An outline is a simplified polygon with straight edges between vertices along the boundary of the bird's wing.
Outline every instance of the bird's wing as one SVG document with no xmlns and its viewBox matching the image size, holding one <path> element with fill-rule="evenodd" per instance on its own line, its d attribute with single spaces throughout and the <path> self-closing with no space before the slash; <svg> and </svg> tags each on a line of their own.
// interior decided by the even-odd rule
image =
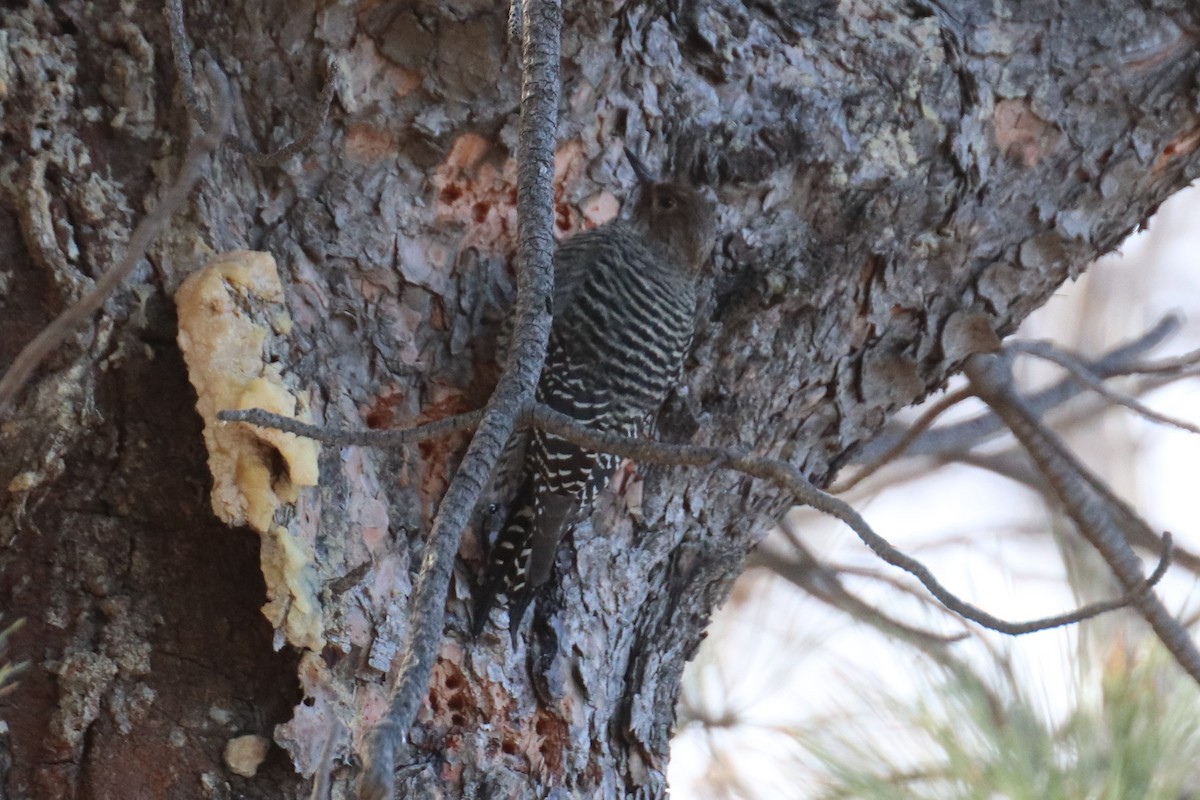
<svg viewBox="0 0 1200 800">
<path fill-rule="evenodd" d="M 553 312 L 557 316 L 571 308 L 589 274 L 603 261 L 615 257 L 618 246 L 615 242 L 624 241 L 625 237 L 614 237 L 614 233 L 619 233 L 625 230 L 622 223 L 612 223 L 573 236 L 558 244 L 554 259 L 555 279 Z"/>
</svg>

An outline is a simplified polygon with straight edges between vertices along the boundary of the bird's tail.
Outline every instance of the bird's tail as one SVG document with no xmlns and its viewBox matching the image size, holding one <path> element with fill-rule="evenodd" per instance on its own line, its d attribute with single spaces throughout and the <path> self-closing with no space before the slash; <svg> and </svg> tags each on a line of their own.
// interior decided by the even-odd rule
<svg viewBox="0 0 1200 800">
<path fill-rule="evenodd" d="M 491 611 L 502 596 L 509 602 L 510 630 L 515 644 L 516 632 L 532 597 L 532 588 L 528 584 L 527 576 L 536 519 L 536 510 L 533 481 L 526 479 L 512 505 L 505 523 L 490 550 L 481 583 L 476 592 L 475 605 L 472 620 L 472 635 L 477 639 L 486 624 Z"/>
<path fill-rule="evenodd" d="M 472 634 L 477 638 L 487 621 L 490 612 L 502 595 L 507 599 L 509 610 L 509 628 L 515 649 L 519 627 L 538 587 L 547 581 L 552 573 L 557 549 L 567 522 L 578 506 L 578 497 L 546 491 L 543 483 L 531 474 L 527 474 L 513 503 L 507 519 L 491 549 L 476 600 L 472 624 Z"/>
</svg>

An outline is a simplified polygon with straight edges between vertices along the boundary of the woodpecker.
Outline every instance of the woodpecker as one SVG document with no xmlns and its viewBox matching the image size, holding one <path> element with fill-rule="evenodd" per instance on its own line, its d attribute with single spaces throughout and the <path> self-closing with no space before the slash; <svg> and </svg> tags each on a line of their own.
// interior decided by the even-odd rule
<svg viewBox="0 0 1200 800">
<path fill-rule="evenodd" d="M 710 254 L 715 233 L 715 207 L 699 190 L 683 183 L 655 179 L 629 149 L 625 150 L 640 184 L 630 218 L 611 222 L 567 239 L 556 248 L 552 324 L 546 359 L 536 391 L 536 400 L 598 430 L 633 436 L 649 428 L 671 389 L 679 384 L 694 330 L 700 270 Z M 520 624 L 537 588 L 549 579 L 565 528 L 609 482 L 619 459 L 578 446 L 556 436 L 534 429 L 528 442 L 518 491 L 490 553 L 475 605 L 472 630 L 477 637 L 501 594 L 508 599 L 510 633 L 515 647 Z"/>
</svg>

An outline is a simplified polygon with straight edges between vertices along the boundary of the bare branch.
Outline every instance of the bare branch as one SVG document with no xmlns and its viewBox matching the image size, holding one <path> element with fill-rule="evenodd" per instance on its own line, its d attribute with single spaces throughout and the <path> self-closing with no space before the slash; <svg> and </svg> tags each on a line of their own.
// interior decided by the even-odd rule
<svg viewBox="0 0 1200 800">
<path fill-rule="evenodd" d="M 277 166 L 309 146 L 324 126 L 336 89 L 337 63 L 331 54 L 326 56 L 326 78 L 318 104 L 310 111 L 299 136 L 276 150 L 264 153 L 250 142 L 235 135 L 229 137 L 228 146 L 256 166 Z M 168 19 L 174 63 L 183 84 L 185 100 L 193 116 L 204 130 L 210 130 L 214 123 L 195 84 L 191 61 L 191 45 L 186 30 L 182 0 L 167 0 L 165 10 Z"/>
<path fill-rule="evenodd" d="M 192 190 L 204 174 L 207 158 L 220 144 L 229 122 L 231 108 L 228 81 L 214 64 L 208 68 L 208 77 L 215 93 L 216 117 L 203 135 L 196 138 L 190 143 L 175 181 L 158 202 L 153 210 L 142 219 L 131 235 L 123 258 L 117 265 L 103 274 L 88 293 L 61 313 L 27 345 L 23 348 L 0 381 L 0 415 L 24 386 L 35 369 L 78 325 L 103 306 L 106 299 L 132 272 L 170 220 L 186 202 Z"/>
<path fill-rule="evenodd" d="M 987 471 L 1012 481 L 1040 495 L 1046 502 L 1055 502 L 1059 498 L 1031 466 L 1022 451 L 1008 451 L 992 454 L 981 454 L 967 451 L 962 453 L 949 453 L 938 459 L 937 464 L 958 463 Z M 1164 548 L 1164 541 L 1124 500 L 1113 494 L 1110 488 L 1097 478 L 1094 488 L 1108 500 L 1123 521 L 1123 531 L 1132 545 L 1161 556 Z M 1200 576 L 1200 555 L 1176 544 L 1172 548 L 1172 563 Z"/>
<path fill-rule="evenodd" d="M 1157 361 L 1138 364 L 1136 372 L 1141 375 L 1196 375 L 1195 370 L 1200 361 L 1200 350 L 1194 350 L 1177 357 L 1164 359 Z"/>
<path fill-rule="evenodd" d="M 1198 373 L 1193 369 L 1192 362 L 1200 359 L 1200 350 L 1177 357 L 1153 361 L 1135 361 L 1120 369 L 1111 371 L 1107 377 L 1129 376 L 1141 378 L 1128 394 L 1138 399 L 1155 390 L 1179 381 L 1195 377 Z M 1055 430 L 1068 432 L 1082 425 L 1092 425 L 1097 414 L 1111 408 L 1112 404 L 1103 397 L 1089 393 L 1062 410 L 1055 420 Z M 957 443 L 947 441 L 943 450 L 921 454 L 933 458 L 936 465 L 961 462 L 987 469 L 987 463 L 974 464 L 974 457 L 969 449 L 953 449 Z M 930 466 L 917 467 L 914 459 L 921 456 L 906 452 L 914 463 L 903 470 L 892 469 L 883 484 L 876 482 L 874 492 L 884 487 L 894 487 L 927 475 Z M 1018 477 L 1015 466 L 1012 470 L 992 470 L 1021 483 L 1037 483 L 1033 488 L 1043 495 L 1048 491 L 1044 482 L 1030 469 L 1021 470 L 1028 480 Z M 1194 556 L 1176 545 L 1173 562 L 1195 572 L 1199 563 L 1191 560 Z M 1157 533 L 1148 539 L 1134 538 L 1133 543 L 1157 553 L 1162 552 Z M 905 431 L 897 430 L 886 435 L 886 442 L 894 442 Z M 934 437 L 955 426 L 949 425 L 942 428 L 935 428 L 930 435 Z M 995 419 L 994 415 L 989 412 L 979 419 Z M 962 442 L 962 448 L 970 448 L 972 441 Z M 878 452 L 877 448 L 872 444 L 867 446 Z M 926 437 L 921 435 L 920 440 L 925 443 Z M 1159 542 L 1151 546 L 1150 541 Z M 903 463 L 897 458 L 896 464 Z"/>
<path fill-rule="evenodd" d="M 1073 376 L 1095 392 L 1113 403 L 1131 410 L 1147 419 L 1192 433 L 1200 433 L 1200 427 L 1155 411 L 1128 394 L 1112 390 L 1075 355 L 1067 353 L 1044 342 L 1026 342 L 1014 342 L 1006 347 L 1008 351 L 1031 355 L 1056 364 L 1068 370 Z"/>
<path fill-rule="evenodd" d="M 227 422 L 243 422 L 260 427 L 275 429 L 312 439 L 333 446 L 343 447 L 356 445 L 380 448 L 391 448 L 441 437 L 478 427 L 485 414 L 484 409 L 448 417 L 407 429 L 397 430 L 339 430 L 306 423 L 255 408 L 246 410 L 226 410 L 218 413 L 218 419 Z"/>
<path fill-rule="evenodd" d="M 965 421 L 927 431 L 906 449 L 908 455 L 935 455 L 949 451 L 965 450 L 1006 430 L 1004 423 L 992 412 Z M 1097 377 L 1104 378 L 1127 374 L 1136 367 L 1141 357 L 1176 332 L 1182 324 L 1177 316 L 1169 315 L 1160 320 L 1154 327 L 1135 340 L 1086 365 Z M 1084 389 L 1074 378 L 1067 378 L 1024 399 L 1023 403 L 1034 414 L 1041 415 L 1077 396 Z M 905 433 L 889 431 L 880 435 L 862 447 L 852 458 L 855 463 L 866 463 L 873 461 L 893 446 Z"/>
<path fill-rule="evenodd" d="M 887 574 L 878 570 L 830 562 L 822 562 L 825 567 L 840 576 L 851 576 L 870 580 L 885 584 L 895 590 L 911 597 L 917 602 L 945 613 L 947 609 L 926 592 L 922 592 L 919 587 L 908 582 L 898 575 Z M 809 552 L 795 526 L 786 519 L 780 524 L 780 529 L 789 543 L 798 551 Z"/>
<path fill-rule="evenodd" d="M 648 463 L 680 465 L 726 467 L 769 481 L 790 492 L 799 504 L 810 506 L 845 522 L 873 552 L 886 562 L 913 575 L 945 606 L 956 613 L 987 628 L 1010 635 L 1019 635 L 1075 623 L 1130 604 L 1154 585 L 1149 581 L 1142 581 L 1128 588 L 1127 594 L 1113 600 L 1089 605 L 1072 612 L 1020 623 L 1010 622 L 994 616 L 961 599 L 945 588 L 921 562 L 901 552 L 873 530 L 852 506 L 813 486 L 793 465 L 779 460 L 751 455 L 731 448 L 662 444 L 596 432 L 553 410 L 538 405 L 531 412 L 533 422 L 537 427 L 589 448 Z M 1155 574 L 1165 571 L 1170 558 L 1164 558 Z"/>
<path fill-rule="evenodd" d="M 405 740 L 426 692 L 444 626 L 445 599 L 461 535 L 478 498 L 489 483 L 495 466 L 523 408 L 531 401 L 543 365 L 551 321 L 550 304 L 553 288 L 553 171 L 560 89 L 559 64 L 562 11 L 560 0 L 523 0 L 522 95 L 518 153 L 518 293 L 515 325 L 508 362 L 461 465 L 452 480 L 436 516 L 411 601 L 409 637 L 383 722 L 370 734 L 358 789 L 360 800 L 390 800 L 393 795 L 395 753 Z"/>
<path fill-rule="evenodd" d="M 876 555 L 886 562 L 911 574 L 948 609 L 973 622 L 1008 635 L 1019 635 L 1076 623 L 1131 604 L 1144 595 L 1165 572 L 1170 560 L 1168 547 L 1151 579 L 1138 582 L 1119 598 L 1087 605 L 1071 612 L 1025 622 L 1010 622 L 997 617 L 963 600 L 943 586 L 920 561 L 903 553 L 874 531 L 860 514 L 849 504 L 815 487 L 792 465 L 781 460 L 751 455 L 737 449 L 695 445 L 668 444 L 596 431 L 569 417 L 540 404 L 531 404 L 517 417 L 521 425 L 531 425 L 587 448 L 643 462 L 667 465 L 729 468 L 770 482 L 792 494 L 797 503 L 811 507 L 845 522 Z M 273 427 L 296 432 L 313 430 L 312 426 L 302 426 L 289 419 L 256 410 L 258 419 Z M 348 435 L 342 431 L 325 432 L 318 428 L 312 438 L 322 442 L 342 439 Z M 368 443 L 374 436 L 385 432 L 362 432 L 358 443 Z M 451 560 L 457 548 L 457 536 L 454 550 L 449 551 Z"/>
<path fill-rule="evenodd" d="M 1142 564 L 1113 518 L 1114 511 L 1123 517 L 1134 514 L 1105 487 L 1076 457 L 1055 434 L 1045 428 L 1012 388 L 1010 362 L 1002 355 L 973 355 L 966 361 L 965 370 L 975 391 L 1005 423 L 1028 452 L 1040 472 L 1053 489 L 1077 528 L 1100 553 L 1131 597 L 1132 601 L 1179 664 L 1196 682 L 1200 684 L 1200 654 L 1190 636 L 1152 592 L 1145 591 L 1147 585 L 1142 576 Z M 1170 542 L 1169 536 L 1164 535 L 1164 542 Z"/>
<path fill-rule="evenodd" d="M 810 553 L 797 559 L 787 558 L 780 554 L 759 547 L 752 557 L 750 566 L 757 566 L 769 571 L 830 606 L 889 635 L 897 637 L 921 647 L 936 646 L 940 647 L 960 641 L 970 634 L 964 633 L 945 635 L 926 630 L 893 618 L 850 592 L 842 583 L 836 570 L 812 557 Z"/>
<path fill-rule="evenodd" d="M 957 404 L 973 396 L 969 389 L 962 389 L 947 395 L 925 411 L 894 444 L 869 464 L 863 467 L 847 480 L 837 483 L 829 488 L 831 494 L 841 494 L 855 487 L 872 474 L 901 456 L 916 439 L 926 430 L 947 410 Z"/>
</svg>

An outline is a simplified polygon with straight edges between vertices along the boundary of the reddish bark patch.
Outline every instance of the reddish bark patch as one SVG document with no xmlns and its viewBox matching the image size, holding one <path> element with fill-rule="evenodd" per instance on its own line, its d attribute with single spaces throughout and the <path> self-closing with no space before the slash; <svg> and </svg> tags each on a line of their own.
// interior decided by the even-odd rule
<svg viewBox="0 0 1200 800">
<path fill-rule="evenodd" d="M 506 251 L 512 248 L 510 217 L 515 220 L 516 206 L 516 165 L 513 159 L 487 158 L 494 150 L 491 142 L 475 134 L 467 133 L 457 139 L 443 163 L 434 173 L 433 184 L 438 191 L 437 221 L 440 226 L 457 225 L 467 232 L 459 247 L 478 247 L 485 250 Z"/>
<path fill-rule="evenodd" d="M 544 709 L 539 709 L 534 724 L 534 730 L 536 734 L 538 752 L 543 762 L 545 770 L 552 774 L 556 774 L 561 771 L 563 762 L 563 755 L 570 743 L 570 734 L 568 724 L 559 717 Z"/>
<path fill-rule="evenodd" d="M 572 215 L 570 206 L 562 202 L 560 197 L 556 195 L 555 210 L 555 221 L 556 227 L 560 233 L 566 233 L 570 231 L 572 227 Z M 561 191 L 555 194 L 560 195 Z"/>
<path fill-rule="evenodd" d="M 1181 156 L 1188 156 L 1195 152 L 1200 145 L 1200 121 L 1195 126 L 1176 137 L 1164 147 L 1153 168 L 1155 174 L 1160 173 L 1167 165 L 1171 161 Z"/>
<path fill-rule="evenodd" d="M 373 430 L 389 429 L 395 426 L 395 410 L 408 396 L 402 392 L 389 392 L 378 395 L 373 404 L 365 411 L 364 416 L 368 427 Z"/>
<path fill-rule="evenodd" d="M 435 295 L 432 299 L 430 315 L 430 325 L 434 330 L 443 331 L 447 330 L 449 326 L 444 302 L 441 297 Z"/>
<path fill-rule="evenodd" d="M 473 718 L 478 717 L 478 707 L 476 699 L 459 665 L 451 660 L 440 658 L 435 668 L 431 681 L 428 702 L 434 718 L 432 724 L 449 738 L 452 732 L 461 732 Z M 461 737 L 454 735 L 453 739 L 461 744 Z"/>
<path fill-rule="evenodd" d="M 468 437 L 467 432 L 427 440 L 419 445 L 423 475 L 420 485 L 421 495 L 426 506 L 425 512 L 428 517 L 433 517 L 435 502 L 445 493 L 451 475 Z M 413 424 L 423 424 L 472 410 L 464 395 L 456 390 L 444 389 L 442 394 L 426 406 Z"/>
<path fill-rule="evenodd" d="M 1062 138 L 1060 131 L 1052 124 L 1038 116 L 1027 99 L 1006 99 L 996 103 L 992 117 L 993 133 L 997 147 L 1005 156 L 1021 163 L 1026 167 L 1033 167 L 1048 153 L 1057 147 Z"/>
<path fill-rule="evenodd" d="M 465 413 L 474 409 L 467 401 L 464 395 L 455 391 L 449 391 L 425 406 L 415 423 L 420 424 L 431 422 L 455 415 Z"/>
<path fill-rule="evenodd" d="M 367 124 L 358 124 L 350 127 L 347 131 L 344 144 L 344 151 L 350 160 L 360 163 L 375 163 L 394 156 L 397 148 L 397 138 L 394 133 Z"/>
</svg>

